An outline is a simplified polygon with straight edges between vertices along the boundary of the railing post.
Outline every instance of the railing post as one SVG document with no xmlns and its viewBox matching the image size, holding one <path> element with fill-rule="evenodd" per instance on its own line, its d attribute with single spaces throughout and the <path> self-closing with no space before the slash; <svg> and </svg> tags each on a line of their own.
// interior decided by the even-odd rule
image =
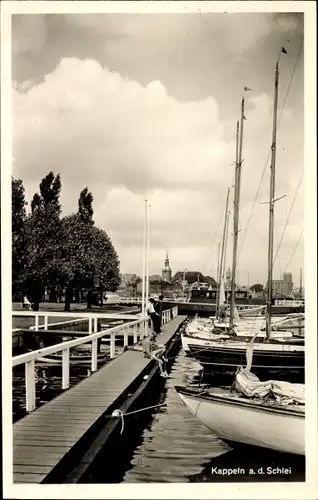
<svg viewBox="0 0 318 500">
<path fill-rule="evenodd" d="M 62 350 L 62 389 L 64 390 L 69 388 L 69 366 L 70 368 L 69 358 L 70 350 L 71 349 L 67 348 Z"/>
<path fill-rule="evenodd" d="M 44 315 L 44 330 L 48 330 L 48 315 L 46 312 Z"/>
<path fill-rule="evenodd" d="M 98 330 L 98 318 L 96 315 L 93 319 L 94 323 L 94 332 L 97 332 Z"/>
<path fill-rule="evenodd" d="M 91 352 L 91 371 L 93 372 L 97 371 L 98 348 L 98 340 L 96 339 L 92 341 Z M 93 318 L 93 324 L 94 332 L 97 332 L 98 328 L 98 319 L 95 315 Z"/>
<path fill-rule="evenodd" d="M 133 328 L 133 335 L 134 333 L 133 342 L 135 345 L 138 341 L 138 336 L 137 325 L 134 325 Z"/>
<path fill-rule="evenodd" d="M 92 318 L 93 317 L 89 316 L 88 321 L 88 333 L 91 334 L 92 334 Z"/>
<path fill-rule="evenodd" d="M 92 341 L 92 345 L 91 349 L 92 353 L 91 354 L 91 371 L 93 372 L 97 371 L 97 367 L 98 351 L 98 343 L 97 339 L 95 339 Z"/>
<path fill-rule="evenodd" d="M 31 412 L 35 410 L 36 403 L 35 392 L 35 361 L 34 359 L 25 363 L 25 372 L 26 394 L 26 410 L 27 412 Z"/>
<path fill-rule="evenodd" d="M 116 333 L 112 332 L 110 334 L 110 357 L 111 359 L 115 357 L 115 334 Z"/>
<path fill-rule="evenodd" d="M 36 313 L 35 318 L 35 328 L 34 326 L 35 331 L 38 331 L 39 327 L 39 317 Z"/>
<path fill-rule="evenodd" d="M 128 330 L 126 326 L 124 329 L 124 347 L 128 346 Z"/>
<path fill-rule="evenodd" d="M 142 340 L 144 337 L 144 330 L 143 325 L 139 322 L 137 325 L 137 331 L 139 335 L 140 340 Z"/>
</svg>

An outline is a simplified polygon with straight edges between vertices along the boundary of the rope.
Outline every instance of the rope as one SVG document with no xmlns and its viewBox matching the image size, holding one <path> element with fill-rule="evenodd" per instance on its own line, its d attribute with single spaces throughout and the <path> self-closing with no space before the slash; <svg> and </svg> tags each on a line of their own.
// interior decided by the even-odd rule
<svg viewBox="0 0 318 500">
<path fill-rule="evenodd" d="M 295 191 L 293 199 L 291 205 L 285 224 L 279 243 L 277 248 L 273 263 L 273 267 L 274 266 L 280 247 L 283 240 L 284 235 L 290 218 L 294 205 L 302 179 L 303 175 L 303 171 L 302 169 L 301 173 L 296 190 Z"/>
<path fill-rule="evenodd" d="M 114 410 L 110 416 L 107 417 L 110 418 L 120 418 L 121 420 L 121 429 L 120 434 L 122 434 L 124 430 L 124 417 L 142 412 L 147 410 L 156 408 L 169 405 L 167 404 L 169 403 L 161 403 L 159 404 L 150 406 L 136 410 L 130 412 L 124 413 L 119 409 Z M 180 399 L 177 399 L 169 401 L 170 403 L 175 402 L 180 402 Z"/>
<path fill-rule="evenodd" d="M 284 272 L 286 271 L 290 263 L 294 256 L 297 249 L 299 243 L 303 234 L 304 230 L 304 228 L 303 227 L 299 236 L 295 246 L 294 249 L 294 250 L 285 268 Z"/>
<path fill-rule="evenodd" d="M 261 186 L 264 178 L 265 173 L 271 153 L 272 149 L 272 145 L 271 144 L 261 177 L 257 190 L 255 199 L 254 199 L 250 215 L 244 233 L 241 245 L 239 250 L 236 264 L 238 263 L 241 253 L 245 240 L 248 228 L 251 220 L 260 191 Z M 303 45 L 303 40 L 302 40 L 299 48 L 295 63 L 293 69 L 285 95 L 282 108 L 280 112 L 277 124 L 277 131 L 278 131 L 281 119 L 285 106 L 291 87 L 293 79 L 295 74 L 299 59 Z"/>
</svg>

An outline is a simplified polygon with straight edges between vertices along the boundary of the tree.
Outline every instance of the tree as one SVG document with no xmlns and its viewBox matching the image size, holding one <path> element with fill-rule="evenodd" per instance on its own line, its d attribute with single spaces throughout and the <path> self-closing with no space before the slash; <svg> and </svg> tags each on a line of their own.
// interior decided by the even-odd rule
<svg viewBox="0 0 318 500">
<path fill-rule="evenodd" d="M 120 281 L 118 256 L 107 233 L 103 230 L 94 226 L 93 224 L 83 220 L 80 213 L 68 216 L 63 219 L 63 233 L 64 245 L 63 266 L 65 269 L 65 275 L 66 280 L 64 284 L 67 290 L 71 291 L 78 288 L 87 290 L 87 307 L 91 309 L 93 293 L 96 288 L 99 291 L 100 305 L 103 305 L 103 292 L 107 290 L 114 291 L 118 288 Z M 66 294 L 65 305 L 65 309 L 69 311 L 70 303 L 68 299 L 70 294 Z"/>
<path fill-rule="evenodd" d="M 78 212 L 81 218 L 84 222 L 92 221 L 93 213 L 92 203 L 93 201 L 93 196 L 91 192 L 89 192 L 87 187 L 85 187 L 81 192 L 79 197 L 78 204 Z"/>
<path fill-rule="evenodd" d="M 95 286 L 99 289 L 100 303 L 101 307 L 103 304 L 103 294 L 107 291 L 116 291 L 121 282 L 119 270 L 119 259 L 111 240 L 105 231 L 99 228 L 93 227 L 93 242 L 95 265 Z"/>
<path fill-rule="evenodd" d="M 263 285 L 258 283 L 257 283 L 250 287 L 250 288 L 257 293 L 259 293 L 263 291 L 264 289 Z"/>
<path fill-rule="evenodd" d="M 40 194 L 35 192 L 31 204 L 31 213 L 26 220 L 27 260 L 25 268 L 25 286 L 29 296 L 32 300 L 34 305 L 34 309 L 38 310 L 40 301 L 46 286 L 48 287 L 58 286 L 60 279 L 60 256 L 63 243 L 61 237 L 60 206 L 59 199 L 61 188 L 61 182 L 59 173 L 56 177 L 52 171 L 47 176 L 43 178 L 40 184 Z"/>
<path fill-rule="evenodd" d="M 20 295 L 24 292 L 23 286 L 24 278 L 24 272 L 26 260 L 26 236 L 25 232 L 26 210 L 25 192 L 22 180 L 12 178 L 12 292 L 13 296 Z"/>
</svg>

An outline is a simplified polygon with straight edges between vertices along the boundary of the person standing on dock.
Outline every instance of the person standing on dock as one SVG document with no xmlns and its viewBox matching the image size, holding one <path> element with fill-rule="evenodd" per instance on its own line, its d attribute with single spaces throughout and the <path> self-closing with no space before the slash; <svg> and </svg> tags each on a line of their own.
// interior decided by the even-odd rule
<svg viewBox="0 0 318 500">
<path fill-rule="evenodd" d="M 155 302 L 154 307 L 157 314 L 155 321 L 156 321 L 156 333 L 161 333 L 162 317 L 162 313 L 163 305 L 162 300 L 163 302 L 163 295 L 159 295 L 158 301 L 157 299 Z"/>
<path fill-rule="evenodd" d="M 158 319 L 157 321 L 158 315 L 155 309 L 154 304 L 155 303 L 154 298 L 150 298 L 147 307 L 147 312 L 150 317 L 152 321 L 152 328 L 154 333 L 157 334 L 159 333 L 158 328 Z"/>
</svg>

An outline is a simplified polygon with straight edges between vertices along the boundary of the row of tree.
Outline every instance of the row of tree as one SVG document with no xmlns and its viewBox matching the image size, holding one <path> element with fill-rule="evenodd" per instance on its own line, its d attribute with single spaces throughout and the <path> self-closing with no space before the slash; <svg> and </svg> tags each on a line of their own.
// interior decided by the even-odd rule
<svg viewBox="0 0 318 500">
<path fill-rule="evenodd" d="M 83 290 L 87 293 L 87 308 L 92 306 L 93 295 L 98 292 L 101 306 L 103 302 L 104 291 L 115 291 L 120 284 L 119 259 L 111 240 L 105 231 L 96 226 L 93 219 L 93 196 L 87 187 L 80 192 L 77 212 L 61 218 L 61 207 L 60 203 L 61 181 L 60 176 L 51 172 L 43 178 L 39 186 L 39 193 L 34 194 L 31 204 L 31 211 L 27 215 L 24 186 L 21 180 L 12 178 L 12 291 L 14 297 L 26 295 L 32 301 L 34 310 L 38 310 L 40 301 L 43 296 L 45 290 L 57 292 L 62 290 L 65 297 L 65 310 L 69 310 L 73 295 Z"/>
</svg>

